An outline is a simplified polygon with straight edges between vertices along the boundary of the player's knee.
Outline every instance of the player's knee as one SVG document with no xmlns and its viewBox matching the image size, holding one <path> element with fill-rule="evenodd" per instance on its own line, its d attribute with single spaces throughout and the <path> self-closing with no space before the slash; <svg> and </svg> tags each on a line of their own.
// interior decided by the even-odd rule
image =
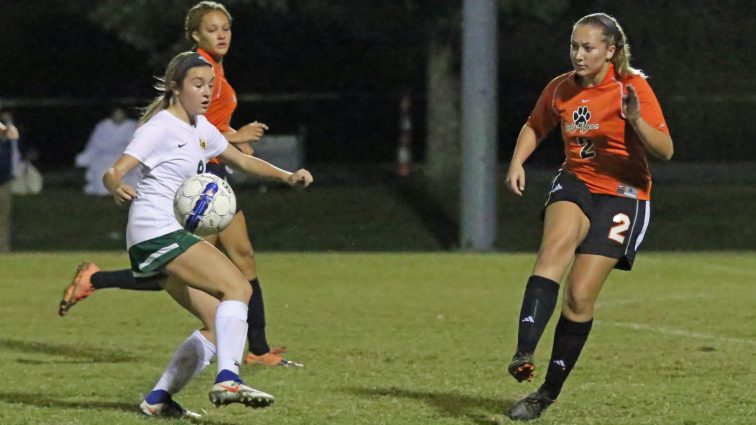
<svg viewBox="0 0 756 425">
<path fill-rule="evenodd" d="M 253 290 L 250 284 L 245 280 L 241 280 L 235 285 L 238 289 L 239 295 L 243 301 L 248 302 L 251 297 Z"/>
<path fill-rule="evenodd" d="M 572 259 L 572 252 L 566 247 L 559 244 L 549 244 L 541 247 L 538 254 L 535 267 L 535 274 L 547 277 L 558 282 Z"/>
<path fill-rule="evenodd" d="M 538 256 L 551 261 L 569 261 L 574 253 L 575 245 L 568 238 L 562 237 L 546 238 L 542 243 L 539 250 Z"/>
<path fill-rule="evenodd" d="M 564 308 L 576 316 L 588 316 L 592 315 L 595 302 L 595 298 L 591 295 L 567 290 L 564 295 Z"/>
<path fill-rule="evenodd" d="M 236 247 L 232 249 L 228 252 L 229 256 L 237 267 L 241 270 L 243 270 L 255 267 L 255 262 L 254 251 L 251 246 L 247 245 L 246 247 Z"/>
<path fill-rule="evenodd" d="M 245 302 L 248 302 L 252 294 L 252 288 L 246 280 L 238 280 L 234 279 L 224 283 L 221 287 L 222 297 L 225 300 L 236 300 Z"/>
</svg>

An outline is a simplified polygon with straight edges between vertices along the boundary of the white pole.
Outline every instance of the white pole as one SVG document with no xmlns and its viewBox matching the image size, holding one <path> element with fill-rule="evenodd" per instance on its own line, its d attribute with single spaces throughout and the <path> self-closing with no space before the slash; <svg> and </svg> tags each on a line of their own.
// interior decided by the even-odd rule
<svg viewBox="0 0 756 425">
<path fill-rule="evenodd" d="M 492 251 L 496 233 L 496 187 L 498 102 L 497 98 L 498 50 L 497 44 L 498 34 L 498 0 L 465 0 L 463 8 L 462 109 L 462 138 L 461 227 L 461 246 L 462 250 L 485 251 Z"/>
</svg>

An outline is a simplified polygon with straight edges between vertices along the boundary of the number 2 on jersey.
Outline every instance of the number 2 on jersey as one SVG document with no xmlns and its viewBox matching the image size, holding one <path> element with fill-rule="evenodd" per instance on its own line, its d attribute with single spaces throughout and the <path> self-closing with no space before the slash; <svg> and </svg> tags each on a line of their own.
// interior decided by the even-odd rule
<svg viewBox="0 0 756 425">
<path fill-rule="evenodd" d="M 630 219 L 627 214 L 622 213 L 618 213 L 613 218 L 613 222 L 618 224 L 612 227 L 609 232 L 608 238 L 622 245 L 624 243 L 625 237 L 624 233 L 630 226 Z"/>
<path fill-rule="evenodd" d="M 580 155 L 581 159 L 590 159 L 595 157 L 596 153 L 593 149 L 593 143 L 589 138 L 578 137 L 577 140 L 578 145 L 582 147 L 581 148 Z"/>
</svg>

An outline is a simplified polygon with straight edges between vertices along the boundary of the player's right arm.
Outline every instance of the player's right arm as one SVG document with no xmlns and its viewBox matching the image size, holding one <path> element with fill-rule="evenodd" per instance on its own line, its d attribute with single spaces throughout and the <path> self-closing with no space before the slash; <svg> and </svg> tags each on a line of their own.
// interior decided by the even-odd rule
<svg viewBox="0 0 756 425">
<path fill-rule="evenodd" d="M 525 189 L 525 173 L 523 165 L 536 148 L 538 144 L 538 139 L 534 130 L 526 123 L 522 128 L 519 134 L 511 162 L 506 177 L 505 184 L 507 188 L 518 196 L 522 196 L 522 193 Z"/>
<path fill-rule="evenodd" d="M 113 196 L 117 205 L 124 205 L 130 203 L 136 196 L 136 191 L 133 187 L 122 182 L 123 177 L 139 165 L 140 161 L 132 156 L 127 154 L 122 154 L 116 161 L 111 168 L 108 169 L 103 176 L 103 184 Z"/>
<path fill-rule="evenodd" d="M 563 74 L 550 82 L 542 92 L 526 123 L 522 128 L 518 136 L 515 148 L 505 182 L 506 187 L 516 195 L 522 196 L 525 186 L 525 173 L 523 165 L 537 147 L 540 140 L 554 128 L 559 123 L 559 117 L 554 109 L 553 103 L 556 91 L 568 74 Z"/>
</svg>

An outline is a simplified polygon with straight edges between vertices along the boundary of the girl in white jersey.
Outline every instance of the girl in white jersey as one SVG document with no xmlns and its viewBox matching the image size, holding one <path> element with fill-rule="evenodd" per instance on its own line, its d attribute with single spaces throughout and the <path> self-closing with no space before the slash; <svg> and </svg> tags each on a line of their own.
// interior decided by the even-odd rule
<svg viewBox="0 0 756 425">
<path fill-rule="evenodd" d="M 245 385 L 239 375 L 246 335 L 247 304 L 251 294 L 251 286 L 230 260 L 213 246 L 183 229 L 174 218 L 172 200 L 177 189 L 187 177 L 204 172 L 207 160 L 216 156 L 238 169 L 262 177 L 281 180 L 291 185 L 308 186 L 313 178 L 306 169 L 290 173 L 261 160 L 244 154 L 230 146 L 220 132 L 203 117 L 210 101 L 214 76 L 212 66 L 196 52 L 185 52 L 176 56 L 168 65 L 160 95 L 146 110 L 133 139 L 123 154 L 106 173 L 103 179 L 105 186 L 113 195 L 117 204 L 131 203 L 127 228 L 127 243 L 132 270 L 135 275 L 165 274 L 164 288 L 180 304 L 203 322 L 204 328 L 195 332 L 179 346 L 164 373 L 153 390 L 139 406 L 147 416 L 199 416 L 180 407 L 171 397 L 203 370 L 217 352 L 218 374 L 209 395 L 211 401 L 216 404 L 240 403 L 253 407 L 266 407 L 274 402 L 273 396 Z M 122 182 L 122 177 L 138 166 L 141 177 L 136 189 Z"/>
</svg>

